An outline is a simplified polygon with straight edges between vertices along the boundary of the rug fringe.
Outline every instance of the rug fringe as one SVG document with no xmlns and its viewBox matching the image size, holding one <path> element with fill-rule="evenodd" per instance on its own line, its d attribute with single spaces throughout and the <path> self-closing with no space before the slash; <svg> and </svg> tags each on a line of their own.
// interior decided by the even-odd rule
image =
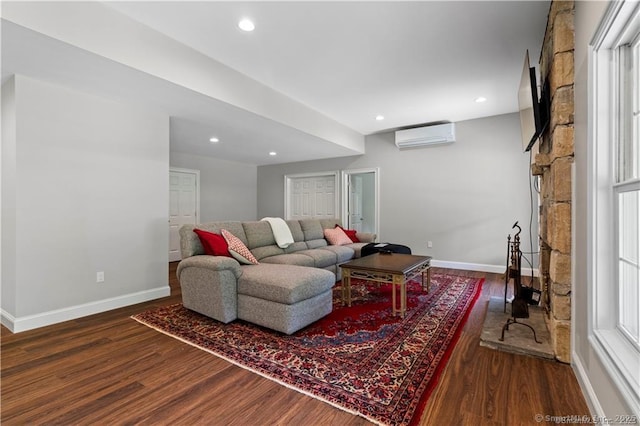
<svg viewBox="0 0 640 426">
<path fill-rule="evenodd" d="M 391 426 L 377 420 L 345 407 L 316 395 L 295 387 L 285 382 L 279 380 L 273 377 L 268 376 L 260 371 L 253 369 L 234 360 L 214 351 L 195 344 L 178 336 L 171 334 L 141 319 L 136 317 L 136 315 L 132 315 L 131 318 L 139 323 L 163 334 L 218 357 L 232 364 L 249 371 L 276 383 L 283 386 L 313 398 L 319 400 L 345 412 L 365 419 L 379 426 Z"/>
</svg>

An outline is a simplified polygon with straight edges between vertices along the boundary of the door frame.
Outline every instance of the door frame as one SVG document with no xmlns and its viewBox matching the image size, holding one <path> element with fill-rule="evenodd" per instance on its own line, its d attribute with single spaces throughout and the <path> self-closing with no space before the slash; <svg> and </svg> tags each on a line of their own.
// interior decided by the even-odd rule
<svg viewBox="0 0 640 426">
<path fill-rule="evenodd" d="M 341 212 L 343 225 L 347 227 L 348 219 L 348 211 L 350 191 L 349 190 L 349 179 L 352 174 L 374 173 L 374 208 L 375 212 L 374 229 L 378 241 L 380 241 L 380 208 L 379 204 L 380 196 L 380 167 L 375 167 L 373 168 L 367 168 L 342 170 L 341 175 L 342 184 L 341 189 L 342 195 Z"/>
<path fill-rule="evenodd" d="M 295 174 L 288 174 L 284 176 L 284 219 L 286 220 L 290 219 L 291 215 L 290 208 L 291 208 L 289 200 L 292 183 L 293 179 L 305 178 L 334 176 L 334 185 L 335 191 L 334 198 L 334 203 L 337 213 L 340 200 L 340 181 L 339 183 L 340 176 L 339 171 L 335 171 L 316 172 Z"/>
<path fill-rule="evenodd" d="M 171 172 L 175 172 L 182 173 L 191 174 L 195 175 L 195 201 L 196 207 L 195 216 L 195 225 L 200 224 L 200 170 L 182 168 L 174 167 L 170 167 L 169 172 L 171 176 Z M 167 221 L 169 226 L 170 223 L 169 210 L 168 215 Z M 170 252 L 170 247 L 171 246 L 167 247 L 167 252 Z M 170 190 L 170 187 L 166 189 Z"/>
</svg>

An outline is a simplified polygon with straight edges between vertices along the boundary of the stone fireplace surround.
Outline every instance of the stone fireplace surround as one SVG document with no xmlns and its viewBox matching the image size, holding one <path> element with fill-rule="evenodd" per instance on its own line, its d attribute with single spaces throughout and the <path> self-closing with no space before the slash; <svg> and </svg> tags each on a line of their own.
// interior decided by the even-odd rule
<svg viewBox="0 0 640 426">
<path fill-rule="evenodd" d="M 572 207 L 572 168 L 574 153 L 574 1 L 551 1 L 540 61 L 541 86 L 548 82 L 550 101 L 550 123 L 537 145 L 538 152 L 531 167 L 532 175 L 540 177 L 539 272 L 543 293 L 542 301 L 546 314 L 546 323 L 550 333 L 552 346 L 557 360 L 567 363 L 571 361 L 570 337 L 571 333 L 571 229 Z"/>
</svg>

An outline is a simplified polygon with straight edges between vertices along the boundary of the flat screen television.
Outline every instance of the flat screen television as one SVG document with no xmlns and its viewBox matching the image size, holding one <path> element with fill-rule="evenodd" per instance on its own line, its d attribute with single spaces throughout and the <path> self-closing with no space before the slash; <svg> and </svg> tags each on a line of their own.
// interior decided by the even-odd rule
<svg viewBox="0 0 640 426">
<path fill-rule="evenodd" d="M 548 124 L 548 111 L 547 90 L 542 90 L 539 98 L 537 85 L 535 68 L 530 67 L 528 50 L 525 55 L 522 73 L 518 93 L 518 103 L 521 127 L 522 143 L 525 152 L 529 151 L 537 140 L 542 135 Z"/>
</svg>

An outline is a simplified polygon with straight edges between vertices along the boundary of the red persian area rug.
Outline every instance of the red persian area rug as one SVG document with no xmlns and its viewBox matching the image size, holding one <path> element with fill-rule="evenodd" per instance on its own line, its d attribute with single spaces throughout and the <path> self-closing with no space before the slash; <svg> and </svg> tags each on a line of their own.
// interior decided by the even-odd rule
<svg viewBox="0 0 640 426">
<path fill-rule="evenodd" d="M 238 320 L 226 325 L 186 309 L 179 304 L 158 308 L 133 316 L 139 322 L 289 387 L 378 424 L 407 425 L 418 422 L 427 400 L 444 368 L 470 310 L 480 294 L 483 280 L 461 276 L 432 273 L 431 290 L 427 295 L 418 282 L 412 281 L 407 285 L 407 313 L 404 319 L 391 314 L 391 286 L 352 280 L 352 307 L 342 307 L 340 282 L 335 286 L 333 313 L 290 336 Z"/>
</svg>

